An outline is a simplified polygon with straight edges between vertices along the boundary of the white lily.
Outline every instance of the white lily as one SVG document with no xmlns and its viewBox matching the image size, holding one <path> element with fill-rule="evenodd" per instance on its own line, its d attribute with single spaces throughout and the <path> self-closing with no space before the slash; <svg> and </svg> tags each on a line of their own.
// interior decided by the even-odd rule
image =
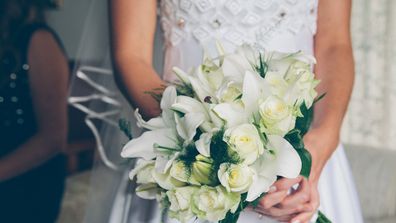
<svg viewBox="0 0 396 223">
<path fill-rule="evenodd" d="M 299 174 L 301 170 L 302 164 L 301 160 L 297 152 L 289 142 L 285 139 L 279 136 L 272 135 L 268 135 L 268 141 L 266 147 L 267 148 L 266 153 L 259 158 L 251 167 L 255 171 L 255 175 L 251 186 L 248 192 L 246 201 L 253 201 L 260 196 L 263 192 L 268 192 L 269 188 L 276 180 L 278 175 L 287 178 L 296 178 Z"/>
<path fill-rule="evenodd" d="M 249 58 L 245 57 L 244 53 L 234 53 L 236 54 L 231 54 L 225 55 L 222 67 L 221 67 L 225 77 L 227 77 L 237 81 L 241 83 L 244 78 L 244 76 L 247 70 L 253 72 L 254 70 L 252 63 L 253 62 L 248 60 L 252 58 Z"/>
<path fill-rule="evenodd" d="M 213 128 L 213 124 L 211 122 L 211 117 L 210 117 L 208 109 L 209 105 L 207 105 L 197 100 L 197 99 L 186 96 L 178 96 L 176 101 L 177 102 L 172 105 L 172 110 L 177 111 L 186 115 L 187 114 L 193 118 L 198 118 L 193 115 L 198 115 L 199 117 L 203 116 L 203 121 L 200 125 L 201 129 L 205 131 L 209 131 Z"/>
<path fill-rule="evenodd" d="M 137 120 L 137 125 L 142 128 L 144 128 L 150 130 L 162 129 L 165 128 L 174 127 L 175 125 L 173 118 L 173 112 L 171 109 L 172 103 L 173 105 L 176 101 L 176 97 L 177 95 L 175 87 L 171 86 L 169 86 L 164 90 L 160 105 L 161 107 L 162 112 L 161 116 L 156 117 L 151 119 L 148 121 L 144 121 L 142 117 L 139 112 L 139 109 L 137 108 L 134 113 Z"/>
<path fill-rule="evenodd" d="M 210 147 L 211 141 L 213 134 L 214 133 L 203 133 L 199 136 L 201 137 L 195 142 L 195 145 L 197 149 L 200 154 L 206 157 L 210 157 Z"/>
<path fill-rule="evenodd" d="M 181 117 L 180 117 L 176 114 L 175 113 L 176 127 L 179 136 L 183 138 L 184 140 L 184 145 L 185 145 L 189 144 L 192 140 L 196 133 L 196 129 L 205 121 L 205 116 L 201 113 L 188 113 Z"/>
<path fill-rule="evenodd" d="M 154 159 L 157 154 L 154 147 L 160 148 L 158 147 L 167 148 L 178 148 L 178 141 L 175 130 L 171 128 L 167 128 L 165 129 L 161 129 L 144 132 L 140 137 L 133 139 L 126 144 L 122 149 L 121 156 L 125 158 L 142 158 L 148 160 Z"/>
<path fill-rule="evenodd" d="M 215 106 L 213 110 L 219 117 L 225 120 L 228 128 L 248 122 L 258 115 L 259 105 L 260 101 L 268 97 L 271 93 L 268 84 L 259 74 L 247 71 L 244 78 L 243 85 L 243 92 L 241 100 L 243 104 L 237 103 L 222 103 Z"/>
<path fill-rule="evenodd" d="M 162 115 L 158 117 L 145 122 L 137 112 L 138 125 L 145 127 L 152 131 L 146 131 L 139 137 L 133 139 L 126 144 L 122 149 L 121 156 L 125 158 L 142 158 L 146 160 L 154 159 L 158 154 L 165 153 L 170 155 L 176 153 L 179 149 L 179 138 L 175 129 L 176 124 L 174 117 L 174 111 L 170 108 L 176 101 L 176 96 L 177 96 L 175 87 L 171 86 L 165 89 L 161 102 Z"/>
<path fill-rule="evenodd" d="M 177 67 L 173 67 L 173 69 L 172 69 L 175 74 L 179 79 L 181 81 L 185 84 L 190 85 L 191 83 L 189 79 L 189 74 L 185 73 L 184 71 Z"/>
</svg>

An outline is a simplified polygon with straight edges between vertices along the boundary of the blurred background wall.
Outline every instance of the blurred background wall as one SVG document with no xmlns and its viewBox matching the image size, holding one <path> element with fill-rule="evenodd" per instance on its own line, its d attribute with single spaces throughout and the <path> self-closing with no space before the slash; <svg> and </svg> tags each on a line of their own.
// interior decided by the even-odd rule
<svg viewBox="0 0 396 223">
<path fill-rule="evenodd" d="M 356 65 L 356 78 L 354 90 L 347 117 L 344 123 L 343 141 L 349 144 L 369 146 L 373 148 L 396 150 L 396 14 L 396 1 L 392 0 L 355 0 L 353 5 L 352 28 L 353 42 Z"/>
<path fill-rule="evenodd" d="M 49 25 L 56 30 L 62 39 L 65 46 L 70 59 L 75 59 L 76 57 L 84 26 L 86 17 L 89 11 L 90 7 L 89 7 L 92 0 L 64 0 L 63 5 L 59 10 L 53 11 L 49 11 L 47 15 Z"/>
</svg>

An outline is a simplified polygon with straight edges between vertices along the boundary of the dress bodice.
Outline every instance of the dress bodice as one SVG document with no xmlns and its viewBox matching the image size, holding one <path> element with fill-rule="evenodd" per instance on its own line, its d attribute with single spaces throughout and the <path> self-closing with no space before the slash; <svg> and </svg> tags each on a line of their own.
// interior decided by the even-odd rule
<svg viewBox="0 0 396 223">
<path fill-rule="evenodd" d="M 164 69 L 165 79 L 172 79 L 170 72 L 171 67 L 176 66 L 186 69 L 199 63 L 202 58 L 202 46 L 210 52 L 215 41 L 220 41 L 224 46 L 226 50 L 231 50 L 236 46 L 246 43 L 255 45 L 261 48 L 286 52 L 302 50 L 312 55 L 313 37 L 316 31 L 317 0 L 162 0 L 160 4 L 160 21 L 164 33 L 165 51 L 165 64 Z"/>
</svg>

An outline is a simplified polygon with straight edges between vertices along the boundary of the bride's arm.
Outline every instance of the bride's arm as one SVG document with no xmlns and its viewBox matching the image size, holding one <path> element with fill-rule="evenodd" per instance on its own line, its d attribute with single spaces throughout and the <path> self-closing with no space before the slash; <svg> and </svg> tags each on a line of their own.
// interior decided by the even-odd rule
<svg viewBox="0 0 396 223">
<path fill-rule="evenodd" d="M 315 40 L 315 56 L 318 62 L 315 68 L 315 72 L 318 78 L 321 82 L 318 88 L 319 94 L 326 93 L 325 97 L 315 105 L 315 115 L 313 124 L 311 129 L 304 138 L 305 145 L 312 155 L 312 166 L 311 175 L 309 181 L 302 179 L 298 190 L 290 195 L 286 193 L 295 179 L 283 179 L 275 183 L 277 191 L 264 197 L 261 202 L 262 207 L 259 212 L 281 220 L 287 219 L 293 222 L 308 222 L 319 206 L 319 195 L 317 187 L 318 181 L 323 168 L 339 144 L 339 140 L 340 130 L 350 97 L 352 89 L 354 77 L 354 65 L 350 32 L 351 0 L 321 0 L 319 3 L 317 24 L 318 28 Z M 296 217 L 291 212 L 301 212 Z"/>
<path fill-rule="evenodd" d="M 139 108 L 145 118 L 153 117 L 160 113 L 160 109 L 157 101 L 153 97 L 146 93 L 162 87 L 164 84 L 153 68 L 152 64 L 153 52 L 153 45 L 156 22 L 156 0 L 111 0 L 110 4 L 111 24 L 111 41 L 113 58 L 113 62 L 116 72 L 116 80 L 122 92 L 133 106 Z"/>
<path fill-rule="evenodd" d="M 313 164 L 311 178 L 313 181 L 318 179 L 323 167 L 338 145 L 341 126 L 349 101 L 353 86 L 354 76 L 354 64 L 350 32 L 351 0 L 329 0 L 327 1 L 320 1 L 318 17 L 318 31 L 315 40 L 315 55 L 317 59 L 317 63 L 315 70 L 317 77 L 321 82 L 318 87 L 319 94 L 326 93 L 326 95 L 315 107 L 314 116 L 314 120 L 311 131 L 305 138 L 305 142 L 313 157 Z"/>
</svg>

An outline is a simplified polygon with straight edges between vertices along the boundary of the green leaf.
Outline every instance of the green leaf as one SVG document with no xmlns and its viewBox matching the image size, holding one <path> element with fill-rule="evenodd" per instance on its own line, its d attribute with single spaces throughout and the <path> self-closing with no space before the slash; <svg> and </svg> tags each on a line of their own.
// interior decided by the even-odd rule
<svg viewBox="0 0 396 223">
<path fill-rule="evenodd" d="M 331 223 L 331 222 L 320 210 L 318 213 L 318 217 L 316 221 L 316 223 Z"/>
<path fill-rule="evenodd" d="M 260 200 L 268 193 L 262 193 L 258 198 L 251 202 L 250 201 L 250 205 L 251 205 L 255 208 L 257 208 L 260 202 Z"/>
<path fill-rule="evenodd" d="M 119 123 L 119 127 L 122 132 L 131 140 L 133 138 L 132 135 L 131 127 L 131 123 L 125 119 L 120 119 L 118 125 Z"/>
<path fill-rule="evenodd" d="M 315 104 L 325 97 L 327 93 L 324 93 L 318 97 L 314 100 L 313 104 Z"/>
<path fill-rule="evenodd" d="M 226 216 L 223 220 L 219 221 L 219 223 L 237 223 L 238 220 L 241 212 L 249 205 L 249 202 L 245 201 L 247 196 L 247 193 L 245 193 L 241 195 L 241 201 L 240 205 L 236 211 L 235 213 L 228 212 Z"/>
<path fill-rule="evenodd" d="M 307 151 L 304 147 L 303 149 L 300 149 L 296 150 L 298 153 L 302 162 L 302 166 L 300 174 L 301 175 L 307 178 L 309 178 L 311 170 L 312 163 L 312 159 L 311 155 L 308 150 Z"/>
<path fill-rule="evenodd" d="M 266 74 L 268 70 L 268 65 L 264 60 L 263 56 L 260 53 L 259 60 L 259 64 L 254 66 L 254 67 L 256 71 L 257 72 L 258 72 L 261 77 L 265 78 Z"/>
<path fill-rule="evenodd" d="M 302 135 L 300 130 L 298 129 L 292 129 L 285 137 L 285 138 L 296 150 L 303 149 L 304 149 L 304 147 Z"/>
<path fill-rule="evenodd" d="M 303 117 L 301 117 L 297 118 L 295 128 L 299 130 L 301 135 L 304 136 L 308 131 L 310 127 L 313 120 L 313 108 L 312 106 L 309 110 L 306 106 L 304 102 L 300 107 L 300 110 L 303 115 Z"/>
</svg>

